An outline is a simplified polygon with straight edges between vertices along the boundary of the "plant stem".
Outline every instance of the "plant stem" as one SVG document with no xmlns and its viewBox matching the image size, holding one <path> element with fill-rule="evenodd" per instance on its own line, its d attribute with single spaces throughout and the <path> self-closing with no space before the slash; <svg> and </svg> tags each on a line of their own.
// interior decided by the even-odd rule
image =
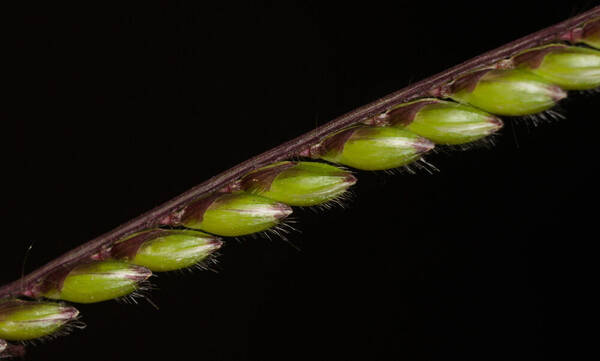
<svg viewBox="0 0 600 361">
<path fill-rule="evenodd" d="M 440 95 L 444 86 L 461 75 L 476 68 L 486 67 L 526 49 L 554 41 L 569 40 L 576 37 L 578 27 L 587 20 L 600 16 L 600 5 L 588 11 L 557 24 L 509 43 L 503 46 L 483 54 L 414 84 L 341 116 L 313 130 L 237 165 L 222 173 L 215 176 L 167 202 L 108 232 L 66 253 L 19 280 L 0 288 L 0 298 L 23 295 L 28 296 L 35 296 L 35 287 L 44 278 L 60 269 L 67 268 L 108 248 L 116 241 L 136 232 L 164 224 L 168 216 L 194 200 L 224 188 L 248 172 L 271 163 L 300 155 L 329 135 L 356 123 L 366 118 L 374 116 L 396 105 L 419 97 Z"/>
</svg>

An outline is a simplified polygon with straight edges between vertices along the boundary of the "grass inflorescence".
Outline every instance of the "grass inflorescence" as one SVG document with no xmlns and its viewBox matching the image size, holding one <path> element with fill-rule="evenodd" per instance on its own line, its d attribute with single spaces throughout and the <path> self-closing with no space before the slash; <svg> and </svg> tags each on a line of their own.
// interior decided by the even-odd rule
<svg viewBox="0 0 600 361">
<path fill-rule="evenodd" d="M 134 232 L 90 248 L 94 252 L 42 272 L 30 282 L 2 289 L 0 304 L 0 358 L 18 353 L 10 341 L 33 340 L 60 334 L 77 325 L 78 311 L 64 303 L 20 300 L 16 297 L 46 298 L 79 303 L 92 303 L 115 299 L 133 302 L 151 289 L 147 280 L 153 273 L 197 268 L 210 269 L 225 238 L 255 236 L 283 238 L 295 228 L 290 225 L 294 206 L 326 210 L 335 205 L 344 206 L 357 179 L 354 170 L 397 172 L 438 171 L 423 158 L 430 152 L 470 148 L 493 143 L 493 138 L 503 127 L 502 117 L 518 117 L 530 119 L 534 123 L 563 118 L 553 108 L 572 91 L 596 91 L 600 84 L 599 18 L 573 24 L 566 30 L 558 27 L 551 41 L 527 47 L 493 62 L 472 67 L 423 92 L 418 97 L 408 97 L 336 129 L 333 127 L 283 158 L 253 165 L 251 170 L 232 175 L 226 174 L 217 189 L 196 195 L 160 212 Z M 589 14 L 600 11 L 598 7 Z"/>
</svg>

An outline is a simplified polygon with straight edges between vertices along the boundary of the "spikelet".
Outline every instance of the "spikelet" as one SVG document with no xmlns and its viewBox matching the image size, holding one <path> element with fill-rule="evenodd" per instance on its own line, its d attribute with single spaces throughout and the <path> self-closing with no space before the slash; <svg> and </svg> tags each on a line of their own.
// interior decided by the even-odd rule
<svg viewBox="0 0 600 361">
<path fill-rule="evenodd" d="M 95 262 L 76 266 L 58 280 L 54 280 L 53 285 L 44 295 L 46 298 L 57 299 L 80 303 L 94 303 L 114 299 L 125 296 L 139 289 L 141 283 L 148 279 L 152 275 L 151 271 L 146 268 L 134 265 L 121 261 L 108 260 L 106 261 Z"/>
<path fill-rule="evenodd" d="M 286 161 L 273 164 L 250 173 L 241 179 L 241 187 L 248 192 L 260 195 L 293 206 L 309 206 L 318 205 L 333 200 L 345 192 L 351 186 L 356 183 L 356 178 L 349 172 L 328 164 L 313 162 L 296 162 Z"/>
<path fill-rule="evenodd" d="M 190 267 L 203 261 L 221 247 L 222 243 L 219 238 L 202 232 L 191 230 L 161 229 L 153 229 L 137 233 L 119 242 L 113 246 L 111 253 L 114 258 L 121 259 L 133 264 L 145 267 L 155 272 L 171 271 Z"/>
<path fill-rule="evenodd" d="M 328 138 L 322 143 L 318 152 L 320 158 L 331 162 L 345 165 L 362 170 L 387 170 L 407 165 L 421 158 L 422 155 L 434 148 L 434 143 L 409 131 L 390 127 L 357 126 L 339 132 Z"/>
<path fill-rule="evenodd" d="M 455 145 L 469 143 L 483 138 L 498 131 L 503 125 L 502 121 L 497 117 L 478 109 L 466 105 L 434 98 L 424 98 L 397 106 L 371 120 L 370 123 L 385 124 L 407 130 L 430 140 L 437 144 Z"/>
<path fill-rule="evenodd" d="M 521 69 L 526 70 L 566 90 L 583 90 L 592 89 L 600 86 L 600 51 L 587 48 L 568 46 L 561 44 L 552 44 L 528 50 L 513 58 L 514 64 Z"/>
<path fill-rule="evenodd" d="M 27 301 L 16 299 L 0 300 L 0 338 L 12 341 L 21 341 L 34 339 L 50 335 L 60 329 L 66 324 L 76 319 L 79 313 L 74 307 L 68 306 L 61 303 L 32 301 Z M 0 341 L 0 349 L 3 347 Z M 4 343 L 4 349 L 8 345 Z"/>
<path fill-rule="evenodd" d="M 507 70 L 499 69 L 487 69 L 474 72 L 459 79 L 453 83 L 449 97 L 459 102 L 468 104 L 497 115 L 520 116 L 541 112 L 551 108 L 559 101 L 567 96 L 566 92 L 558 86 L 532 73 L 518 69 Z"/>
<path fill-rule="evenodd" d="M 245 192 L 235 192 L 233 193 L 219 193 L 197 201 L 186 207 L 182 213 L 180 224 L 186 227 L 196 229 L 223 236 L 241 236 L 263 231 L 273 227 L 292 213 L 292 209 L 287 205 L 268 198 Z"/>
</svg>

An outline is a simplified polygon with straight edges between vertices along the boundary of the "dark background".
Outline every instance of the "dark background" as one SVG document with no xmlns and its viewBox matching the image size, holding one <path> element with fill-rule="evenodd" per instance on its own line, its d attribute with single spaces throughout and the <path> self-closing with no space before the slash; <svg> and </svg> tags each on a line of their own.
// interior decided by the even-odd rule
<svg viewBox="0 0 600 361">
<path fill-rule="evenodd" d="M 508 121 L 494 148 L 434 154 L 428 157 L 442 172 L 394 175 L 362 172 L 347 208 L 316 212 L 296 210 L 297 232 L 288 241 L 251 238 L 226 242 L 217 272 L 169 273 L 153 279 L 158 289 L 150 294 L 160 311 L 143 301 L 137 306 L 110 302 L 80 306 L 87 329 L 30 349 L 26 360 L 349 360 L 528 360 L 575 359 L 598 341 L 586 328 L 597 320 L 597 212 L 599 95 L 574 94 L 560 106 L 567 119 L 534 127 L 531 121 Z M 0 284 L 18 279 L 27 246 L 34 244 L 24 269 L 29 272 L 49 260 L 167 200 L 223 170 L 348 111 L 492 48 L 557 22 L 597 4 L 591 1 L 551 3 L 546 1 L 461 3 L 399 2 L 324 3 L 320 2 L 165 2 L 134 5 L 30 6 L 18 13 L 5 56 L 15 62 L 3 70 L 17 81 L 4 84 L 10 92 L 7 108 L 17 109 L 3 123 L 3 179 L 9 183 L 2 188 L 3 239 L 0 250 Z"/>
</svg>

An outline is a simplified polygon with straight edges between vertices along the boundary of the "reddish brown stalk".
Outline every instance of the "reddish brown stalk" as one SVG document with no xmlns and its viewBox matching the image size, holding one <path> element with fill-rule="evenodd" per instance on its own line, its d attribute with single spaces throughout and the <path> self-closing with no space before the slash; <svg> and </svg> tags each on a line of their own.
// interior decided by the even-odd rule
<svg viewBox="0 0 600 361">
<path fill-rule="evenodd" d="M 62 269 L 68 268 L 101 252 L 112 246 L 114 242 L 136 232 L 168 223 L 171 215 L 192 201 L 216 191 L 230 187 L 232 183 L 250 171 L 274 162 L 302 155 L 328 135 L 385 111 L 394 106 L 418 97 L 442 95 L 449 82 L 466 73 L 475 69 L 490 66 L 523 50 L 551 42 L 564 40 L 573 41 L 580 37 L 581 25 L 588 20 L 600 16 L 600 5 L 590 10 L 560 23 L 524 37 L 481 55 L 414 84 L 341 116 L 311 131 L 248 160 L 198 185 L 169 201 L 57 258 L 21 279 L 0 288 L 0 298 L 23 295 L 31 296 L 36 294 L 36 287 L 41 280 Z"/>
</svg>

